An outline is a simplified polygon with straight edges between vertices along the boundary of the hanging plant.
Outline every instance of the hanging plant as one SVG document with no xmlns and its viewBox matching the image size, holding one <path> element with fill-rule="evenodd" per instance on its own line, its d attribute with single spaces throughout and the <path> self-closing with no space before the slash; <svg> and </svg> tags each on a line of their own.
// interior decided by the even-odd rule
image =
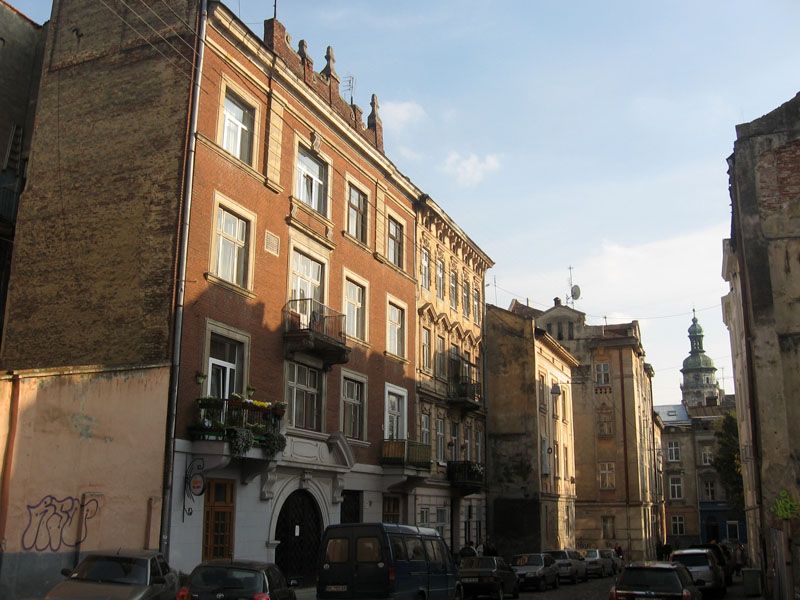
<svg viewBox="0 0 800 600">
<path fill-rule="evenodd" d="M 260 444 L 262 448 L 268 456 L 273 457 L 279 452 L 281 452 L 285 449 L 287 442 L 285 437 L 283 434 L 272 431 L 266 431 Z"/>
<path fill-rule="evenodd" d="M 800 516 L 800 506 L 790 495 L 788 491 L 784 488 L 778 495 L 771 509 L 776 516 L 781 519 L 788 520 Z"/>
<path fill-rule="evenodd" d="M 227 430 L 227 436 L 230 447 L 231 453 L 236 456 L 243 456 L 252 448 L 254 441 L 253 433 L 250 429 L 241 427 L 232 427 Z"/>
</svg>

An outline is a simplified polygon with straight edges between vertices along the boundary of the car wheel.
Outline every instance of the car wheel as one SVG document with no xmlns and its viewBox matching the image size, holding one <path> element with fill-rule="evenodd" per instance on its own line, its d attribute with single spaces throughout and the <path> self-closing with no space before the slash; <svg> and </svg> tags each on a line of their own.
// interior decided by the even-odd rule
<svg viewBox="0 0 800 600">
<path fill-rule="evenodd" d="M 547 585 L 546 576 L 542 576 L 539 580 L 537 585 L 538 591 L 542 592 L 546 591 L 547 587 Z"/>
<path fill-rule="evenodd" d="M 560 580 L 558 576 L 557 575 L 554 579 L 553 588 L 555 589 L 559 589 L 560 585 Z"/>
<path fill-rule="evenodd" d="M 503 587 L 501 582 L 498 587 L 496 594 L 496 596 L 497 600 L 504 600 L 504 592 Z"/>
</svg>

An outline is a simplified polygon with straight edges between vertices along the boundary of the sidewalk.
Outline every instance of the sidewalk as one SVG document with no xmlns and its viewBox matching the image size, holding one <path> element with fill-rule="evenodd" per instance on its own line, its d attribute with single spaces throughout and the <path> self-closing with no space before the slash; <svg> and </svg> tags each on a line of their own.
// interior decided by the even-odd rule
<svg viewBox="0 0 800 600">
<path fill-rule="evenodd" d="M 732 585 L 728 586 L 726 594 L 724 598 L 726 600 L 764 600 L 762 596 L 745 596 L 744 587 L 741 576 L 734 575 Z M 312 594 L 309 598 L 313 598 Z"/>
</svg>

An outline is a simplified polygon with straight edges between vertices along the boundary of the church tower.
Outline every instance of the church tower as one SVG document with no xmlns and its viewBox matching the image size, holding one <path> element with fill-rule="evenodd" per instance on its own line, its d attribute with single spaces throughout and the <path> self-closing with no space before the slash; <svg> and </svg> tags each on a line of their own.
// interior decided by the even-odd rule
<svg viewBox="0 0 800 600">
<path fill-rule="evenodd" d="M 707 356 L 703 348 L 703 328 L 699 325 L 694 309 L 692 323 L 688 330 L 690 343 L 690 355 L 684 360 L 681 372 L 683 376 L 683 381 L 681 385 L 682 395 L 682 403 L 686 406 L 715 406 L 719 404 L 722 394 L 716 379 L 716 368 L 711 358 Z"/>
</svg>

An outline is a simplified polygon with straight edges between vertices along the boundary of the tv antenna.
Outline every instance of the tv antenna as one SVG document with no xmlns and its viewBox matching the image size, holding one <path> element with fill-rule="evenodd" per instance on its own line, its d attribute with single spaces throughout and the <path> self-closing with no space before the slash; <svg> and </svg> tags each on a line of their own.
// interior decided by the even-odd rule
<svg viewBox="0 0 800 600">
<path fill-rule="evenodd" d="M 569 291 L 567 295 L 567 305 L 568 305 L 574 308 L 574 302 L 580 298 L 581 294 L 581 290 L 578 285 L 573 283 L 572 273 L 573 267 L 569 265 L 569 277 L 568 281 L 569 287 Z"/>
<path fill-rule="evenodd" d="M 350 103 L 352 106 L 354 97 L 355 85 L 356 81 L 354 75 L 347 75 L 344 79 L 344 91 L 350 93 Z"/>
</svg>

